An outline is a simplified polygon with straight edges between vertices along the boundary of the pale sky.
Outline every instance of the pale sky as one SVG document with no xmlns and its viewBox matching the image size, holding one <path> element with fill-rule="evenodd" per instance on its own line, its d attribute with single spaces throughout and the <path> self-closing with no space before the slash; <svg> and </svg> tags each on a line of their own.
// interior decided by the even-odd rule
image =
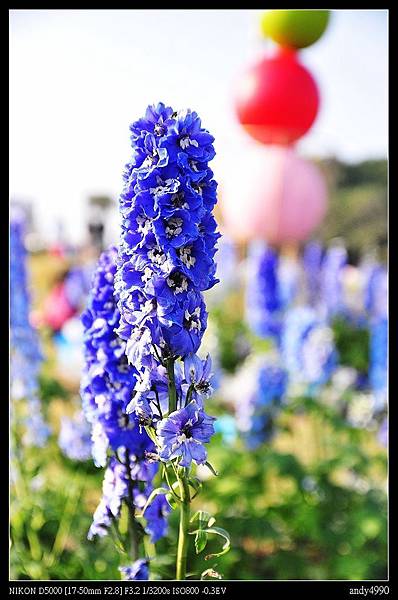
<svg viewBox="0 0 398 600">
<path fill-rule="evenodd" d="M 259 10 L 10 10 L 10 172 L 11 198 L 32 200 L 39 230 L 50 240 L 54 238 L 57 220 L 62 220 L 70 240 L 81 241 L 85 231 L 85 200 L 90 193 L 107 193 L 116 199 L 121 188 L 121 172 L 130 155 L 128 124 L 141 116 L 148 104 L 163 101 L 176 109 L 191 108 L 200 114 L 203 124 L 215 137 L 217 156 L 211 165 L 222 190 L 223 182 L 237 176 L 241 183 L 250 171 L 251 156 L 262 151 L 261 145 L 251 141 L 236 121 L 233 103 L 233 91 L 241 71 L 274 46 L 259 35 Z M 318 83 L 322 101 L 321 110 L 311 130 L 296 146 L 302 156 L 334 156 L 351 162 L 369 158 L 383 158 L 387 156 L 388 36 L 388 10 L 337 10 L 332 12 L 329 28 L 318 42 L 300 53 L 300 59 L 310 70 Z M 118 215 L 115 207 L 108 229 L 113 235 L 117 228 Z"/>
</svg>

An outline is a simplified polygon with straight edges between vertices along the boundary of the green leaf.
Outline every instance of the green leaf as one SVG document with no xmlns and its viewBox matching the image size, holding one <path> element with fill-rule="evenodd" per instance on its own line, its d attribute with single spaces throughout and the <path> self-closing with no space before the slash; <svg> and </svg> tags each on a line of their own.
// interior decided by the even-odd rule
<svg viewBox="0 0 398 600">
<path fill-rule="evenodd" d="M 221 556 L 225 554 L 230 550 L 231 544 L 230 537 L 227 531 L 219 527 L 212 527 L 204 529 L 204 532 L 209 534 L 213 533 L 225 539 L 225 542 L 223 546 L 221 551 L 217 553 L 213 553 L 205 556 L 205 560 L 209 560 L 211 558 L 217 557 Z"/>
<path fill-rule="evenodd" d="M 203 551 L 207 543 L 207 533 L 215 522 L 215 518 L 211 516 L 208 512 L 201 510 L 197 510 L 191 518 L 190 522 L 198 521 L 199 528 L 192 532 L 189 532 L 190 535 L 195 535 L 195 543 L 196 553 L 198 554 Z"/>
<path fill-rule="evenodd" d="M 198 554 L 203 551 L 207 544 L 208 537 L 204 530 L 200 529 L 198 529 L 195 538 L 195 544 L 196 554 Z"/>
<path fill-rule="evenodd" d="M 208 512 L 200 510 L 196 511 L 192 517 L 191 516 L 190 522 L 194 522 L 195 520 L 199 520 L 199 524 L 204 523 L 207 525 L 211 516 Z"/>
<path fill-rule="evenodd" d="M 206 460 L 205 464 L 212 473 L 216 476 L 218 476 L 218 473 L 211 464 L 207 461 Z"/>
<path fill-rule="evenodd" d="M 174 510 L 178 507 L 178 504 L 174 496 L 170 492 L 166 494 L 166 500 L 171 508 Z"/>
<path fill-rule="evenodd" d="M 188 479 L 188 484 L 193 488 L 195 492 L 191 497 L 190 499 L 193 500 L 199 493 L 202 487 L 202 483 L 198 478 L 194 477 Z"/>
</svg>

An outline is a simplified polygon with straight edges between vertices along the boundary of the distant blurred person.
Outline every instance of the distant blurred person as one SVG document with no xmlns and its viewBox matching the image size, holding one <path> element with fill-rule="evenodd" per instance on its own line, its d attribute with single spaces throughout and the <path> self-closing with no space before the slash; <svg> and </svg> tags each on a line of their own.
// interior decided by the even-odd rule
<svg viewBox="0 0 398 600">
<path fill-rule="evenodd" d="M 71 304 L 66 291 L 66 280 L 69 274 L 69 271 L 64 271 L 57 279 L 54 286 L 44 302 L 43 309 L 40 320 L 43 325 L 49 327 L 54 334 L 60 331 L 65 322 L 77 313 L 77 308 Z"/>
<path fill-rule="evenodd" d="M 91 221 L 88 225 L 88 229 L 90 236 L 91 242 L 96 249 L 99 255 L 103 251 L 104 247 L 103 239 L 104 237 L 104 224 L 100 221 Z"/>
</svg>

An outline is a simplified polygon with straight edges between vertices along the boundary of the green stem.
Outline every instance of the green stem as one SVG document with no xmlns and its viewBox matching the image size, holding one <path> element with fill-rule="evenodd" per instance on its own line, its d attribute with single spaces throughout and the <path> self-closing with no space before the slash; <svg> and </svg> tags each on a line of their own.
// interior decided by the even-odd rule
<svg viewBox="0 0 398 600">
<path fill-rule="evenodd" d="M 135 514 L 134 516 L 135 511 L 134 507 L 131 507 L 129 501 L 128 506 L 128 526 L 130 537 L 130 550 L 132 562 L 134 562 L 138 559 L 139 555 L 139 545 L 136 533 L 135 524 Z"/>
<path fill-rule="evenodd" d="M 190 513 L 190 495 L 187 474 L 188 469 L 175 467 L 173 466 L 179 484 L 180 494 L 180 518 L 176 565 L 176 580 L 184 580 L 186 577 L 186 569 L 188 545 L 188 533 Z M 174 358 L 170 356 L 167 360 L 168 386 L 169 398 L 169 415 L 177 409 L 177 397 L 174 370 Z M 172 492 L 174 488 L 170 488 Z"/>
<path fill-rule="evenodd" d="M 169 478 L 167 470 L 167 468 L 165 468 L 164 471 L 164 475 L 170 491 L 175 498 L 179 501 L 181 500 L 174 490 Z"/>
<path fill-rule="evenodd" d="M 176 575 L 177 580 L 186 580 L 186 569 L 188 545 L 188 531 L 190 515 L 190 496 L 188 482 L 186 473 L 186 469 L 182 469 L 182 475 L 178 478 L 180 489 L 181 502 L 180 503 L 180 515 L 179 534 L 177 552 Z"/>
<path fill-rule="evenodd" d="M 168 386 L 169 400 L 169 414 L 175 411 L 177 407 L 177 398 L 175 382 L 174 365 L 174 358 L 171 357 L 167 359 Z"/>
</svg>

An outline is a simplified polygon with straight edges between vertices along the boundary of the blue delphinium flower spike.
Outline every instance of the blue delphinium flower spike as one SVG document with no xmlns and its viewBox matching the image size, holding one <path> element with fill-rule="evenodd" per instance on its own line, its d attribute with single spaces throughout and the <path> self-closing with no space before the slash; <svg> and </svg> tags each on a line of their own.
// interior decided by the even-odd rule
<svg viewBox="0 0 398 600">
<path fill-rule="evenodd" d="M 14 400 L 23 399 L 26 403 L 26 415 L 23 419 L 24 432 L 21 441 L 28 446 L 44 447 L 50 434 L 50 429 L 44 419 L 39 394 L 39 386 L 38 379 L 43 359 L 37 332 L 31 324 L 30 319 L 31 300 L 28 288 L 27 253 L 25 245 L 25 218 L 23 213 L 13 213 L 10 224 L 10 332 L 11 366 L 11 395 Z M 12 415 L 14 408 L 11 403 Z"/>
<path fill-rule="evenodd" d="M 286 315 L 281 343 L 281 353 L 291 381 L 306 386 L 306 393 L 314 393 L 319 387 L 327 382 L 337 366 L 337 357 L 332 330 L 323 319 L 319 317 L 315 310 L 307 306 L 298 306 L 289 310 Z"/>
<path fill-rule="evenodd" d="M 131 125 L 132 158 L 125 168 L 123 189 L 119 201 L 121 220 L 121 231 L 115 280 L 115 291 L 120 318 L 115 332 L 124 341 L 127 360 L 137 371 L 132 396 L 126 410 L 161 431 L 168 420 L 171 427 L 178 413 L 183 420 L 185 414 L 192 412 L 193 401 L 197 409 L 196 418 L 203 422 L 209 419 L 203 412 L 203 401 L 211 391 L 209 378 L 210 360 L 202 365 L 196 355 L 207 326 L 207 311 L 202 292 L 213 287 L 217 281 L 215 257 L 217 240 L 220 236 L 212 211 L 217 200 L 217 184 L 207 163 L 214 158 L 213 136 L 203 128 L 198 114 L 192 110 L 177 111 L 161 103 L 147 108 L 145 116 Z M 173 360 L 174 378 L 178 407 L 166 420 L 169 376 L 164 366 L 169 359 Z M 188 448 L 192 448 L 195 460 L 201 461 L 206 452 L 202 444 L 203 440 L 199 438 L 197 444 L 191 441 L 180 448 L 181 464 L 190 464 Z M 178 359 L 196 361 L 195 380 L 189 379 L 187 369 L 181 369 Z M 163 435 L 160 442 L 165 444 L 158 455 L 164 460 L 168 460 L 170 447 Z"/>
<path fill-rule="evenodd" d="M 105 535 L 112 518 L 118 518 L 123 499 L 131 501 L 128 481 L 132 482 L 133 490 L 137 490 L 140 482 L 144 482 L 149 489 L 159 466 L 148 459 L 148 454 L 155 450 L 154 444 L 144 429 L 145 420 L 142 415 L 128 413 L 127 409 L 132 399 L 139 375 L 136 369 L 128 363 L 126 355 L 126 342 L 118 336 L 117 331 L 120 321 L 120 316 L 114 291 L 114 278 L 116 271 L 117 249 L 111 246 L 100 258 L 92 282 L 92 286 L 87 307 L 81 318 L 84 327 L 85 365 L 81 386 L 84 413 L 91 426 L 92 453 L 96 466 L 108 465 L 105 475 L 102 499 L 95 513 L 89 536 L 90 540 L 95 535 Z M 163 535 L 167 528 L 167 521 L 162 528 Z M 151 513 L 147 513 L 149 529 Z M 109 452 L 113 452 L 113 456 L 109 459 Z"/>
</svg>

